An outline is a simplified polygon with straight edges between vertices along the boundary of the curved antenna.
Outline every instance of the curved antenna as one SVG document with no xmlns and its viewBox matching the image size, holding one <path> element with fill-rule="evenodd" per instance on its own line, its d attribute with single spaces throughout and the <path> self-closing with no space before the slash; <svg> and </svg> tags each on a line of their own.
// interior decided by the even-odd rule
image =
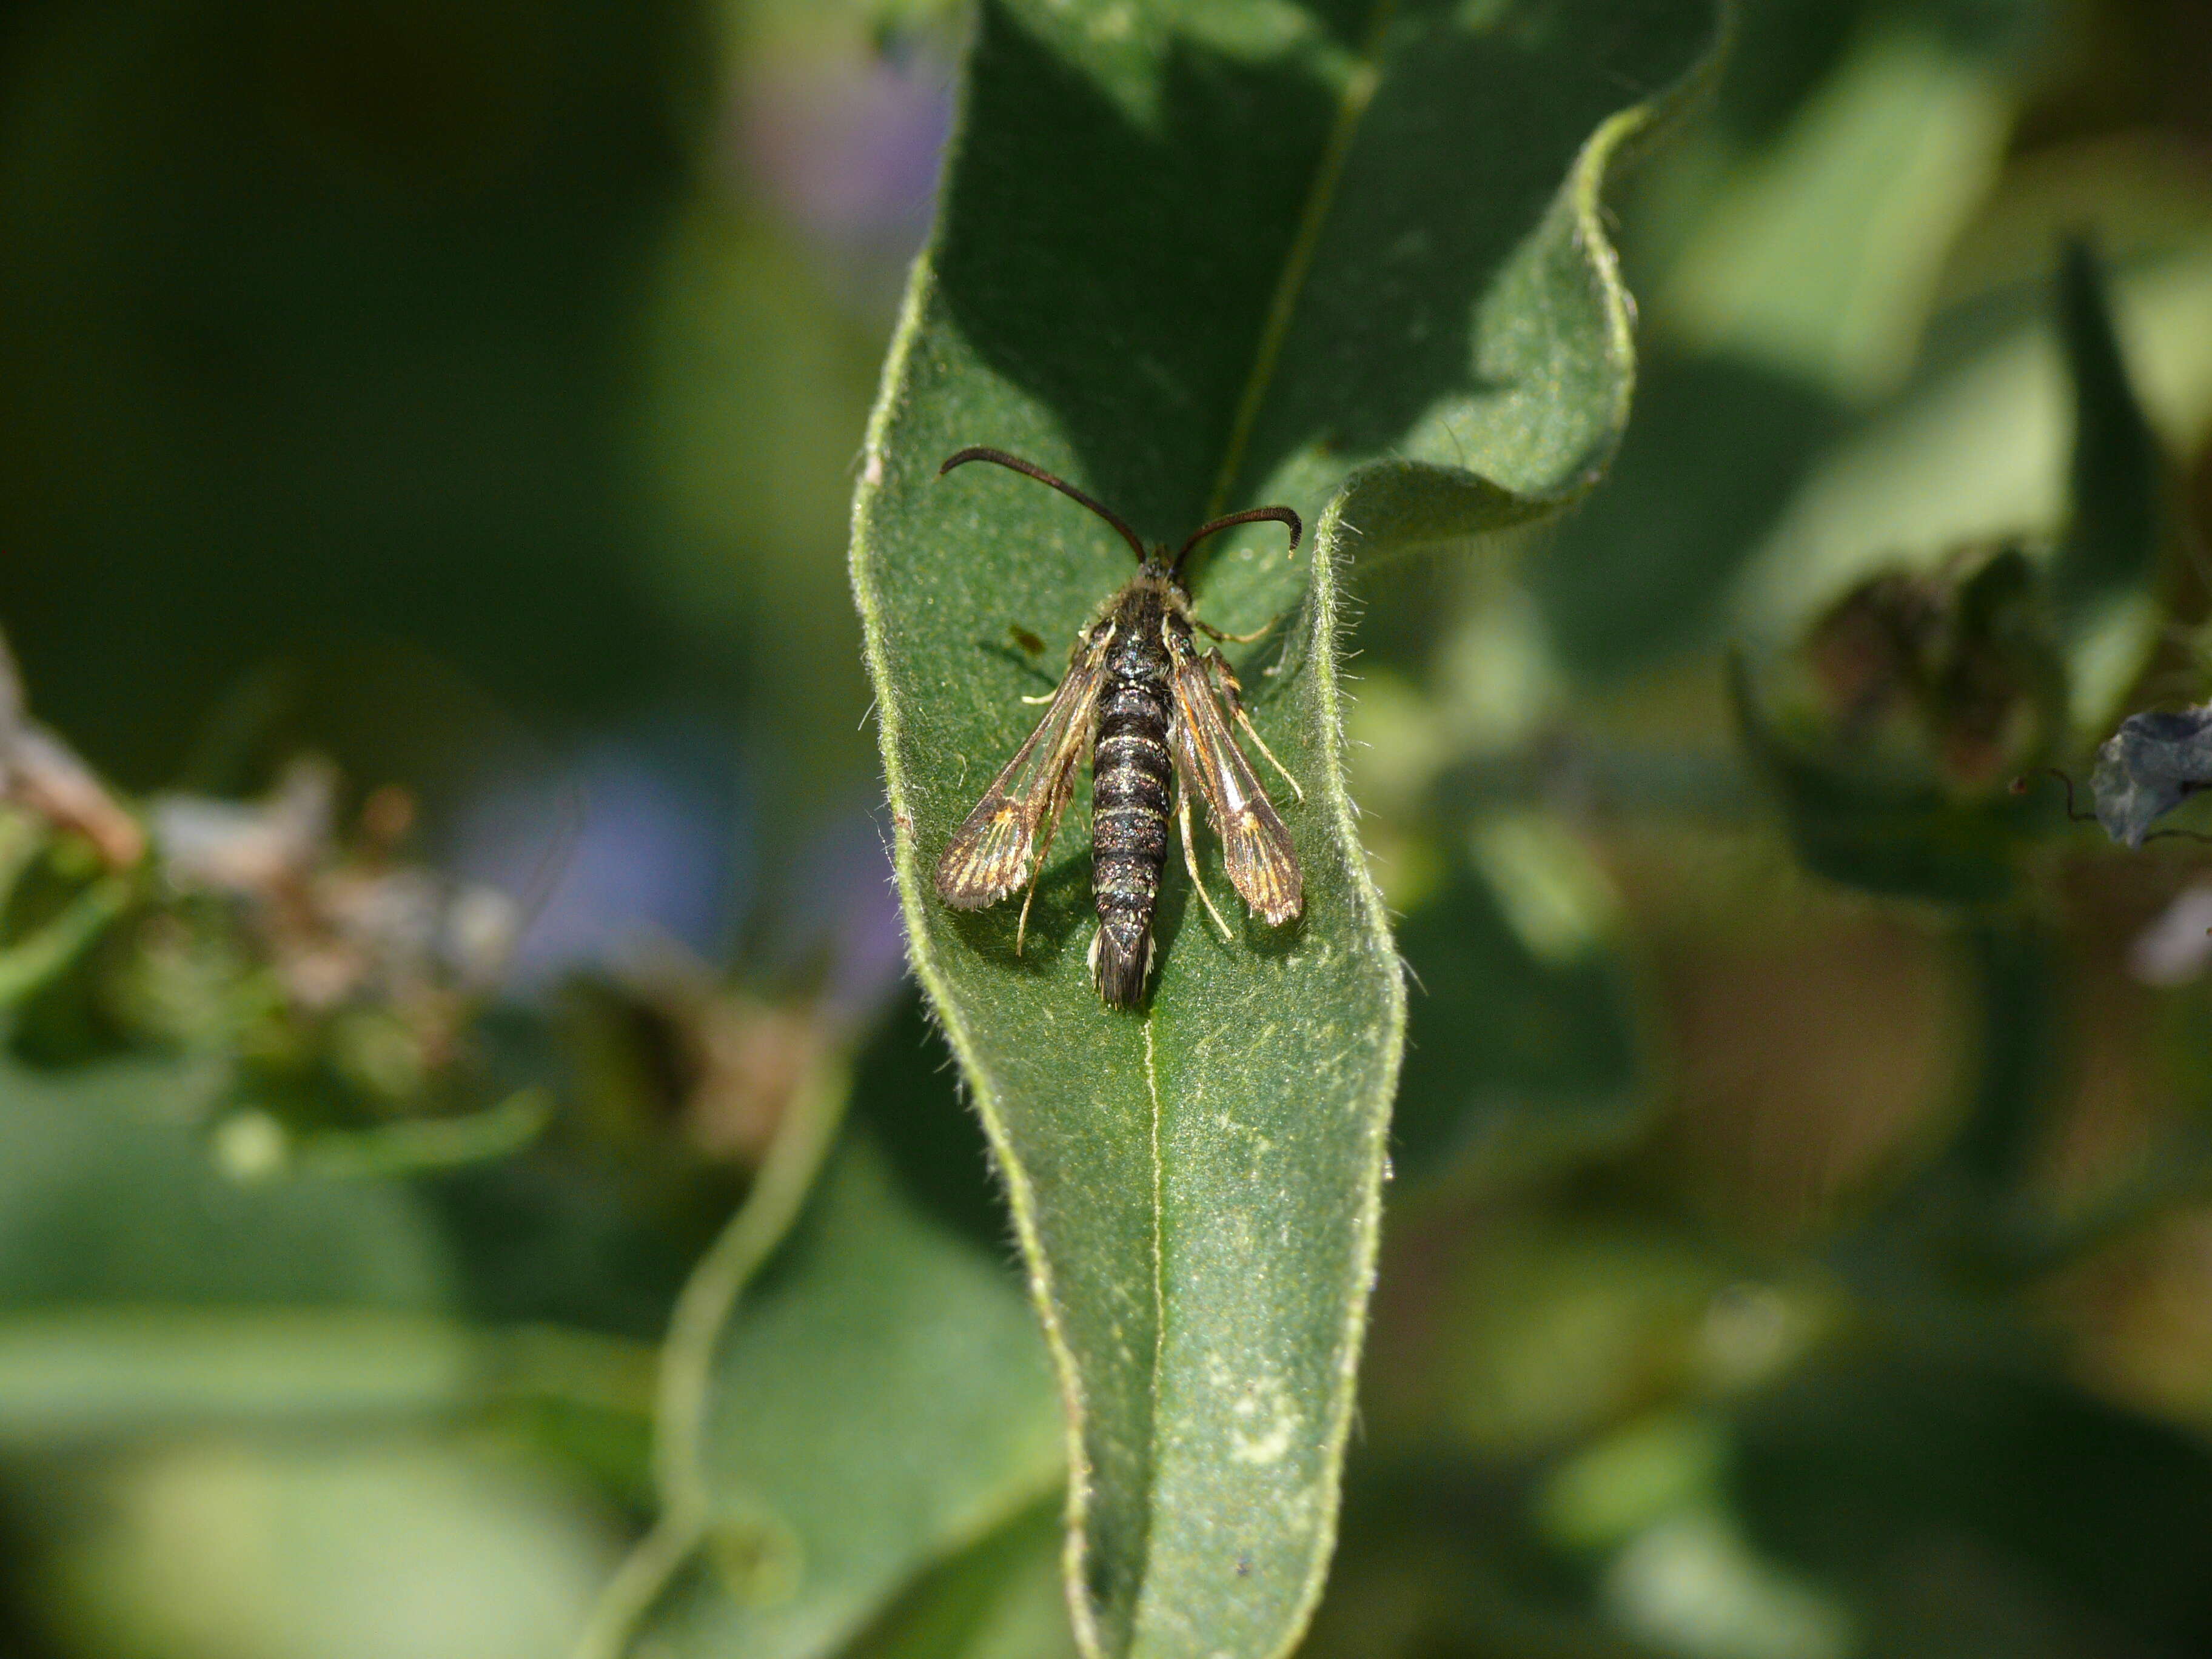
<svg viewBox="0 0 2212 1659">
<path fill-rule="evenodd" d="M 1298 514 L 1286 506 L 1270 506 L 1240 512 L 1210 521 L 1192 534 L 1176 555 L 1170 568 L 1172 573 L 1179 574 L 1188 557 L 1200 542 L 1221 530 L 1243 524 L 1261 521 L 1274 521 L 1286 526 L 1290 532 L 1289 551 L 1295 553 L 1302 537 L 1303 526 Z"/>
<path fill-rule="evenodd" d="M 2021 795 L 2027 793 L 2033 776 L 2045 773 L 2058 780 L 2065 788 L 2066 814 L 2070 821 L 2079 823 L 2100 823 L 2094 813 L 2080 811 L 2075 805 L 2074 781 L 2064 771 L 2054 767 L 2042 767 L 2015 779 L 2009 787 L 2011 793 Z M 2212 836 L 2179 827 L 2170 827 L 2145 834 L 2143 842 L 2167 838 L 2185 839 L 2212 843 Z"/>
<path fill-rule="evenodd" d="M 2081 811 L 2075 803 L 2074 781 L 2067 773 L 2057 767 L 2045 766 L 2033 769 L 2030 772 L 2014 778 L 2008 787 L 2008 793 L 2019 797 L 2028 793 L 2033 777 L 2046 775 L 2057 780 L 2065 791 L 2065 811 L 2069 821 L 2078 823 L 2098 823 L 2094 813 Z"/>
<path fill-rule="evenodd" d="M 1119 532 L 1133 550 L 1140 563 L 1148 556 L 1142 541 L 1124 520 L 1091 495 L 1032 463 L 1003 451 L 988 447 L 976 446 L 962 449 L 947 459 L 939 468 L 939 477 L 960 465 L 976 460 L 985 460 L 1014 470 L 1048 485 L 1082 504 Z"/>
</svg>

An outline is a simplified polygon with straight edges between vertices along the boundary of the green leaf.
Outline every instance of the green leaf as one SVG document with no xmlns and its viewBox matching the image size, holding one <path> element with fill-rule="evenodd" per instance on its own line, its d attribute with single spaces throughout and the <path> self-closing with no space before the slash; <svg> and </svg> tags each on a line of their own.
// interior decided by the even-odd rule
<svg viewBox="0 0 2212 1659">
<path fill-rule="evenodd" d="M 544 1328 L 505 1334 L 475 1329 L 449 1316 L 454 1269 L 435 1218 L 417 1194 L 398 1182 L 304 1175 L 245 1180 L 224 1174 L 196 1121 L 220 1074 L 173 1061 L 114 1061 L 49 1073 L 0 1060 L 0 1446 L 102 1441 L 191 1425 L 325 1422 L 417 1417 L 475 1407 L 500 1395 L 635 1400 L 635 1363 L 623 1344 Z"/>
<path fill-rule="evenodd" d="M 185 1064 L 121 1061 L 48 1074 L 0 1061 L 0 1310 L 51 1310 L 122 1304 L 178 1307 L 338 1306 L 428 1312 L 450 1300 L 451 1265 L 426 1206 L 398 1183 L 310 1177 L 242 1182 L 221 1173 L 191 1121 L 208 1093 L 209 1079 Z"/>
<path fill-rule="evenodd" d="M 301 1308 L 220 1311 L 126 1306 L 62 1311 L 10 1310 L 0 1320 L 0 1447 L 36 1447 L 220 1423 L 356 1422 L 449 1411 L 482 1399 L 479 1357 L 467 1331 L 450 1322 L 381 1311 Z"/>
<path fill-rule="evenodd" d="M 794 1231 L 713 1338 L 696 1452 L 705 1508 L 697 1537 L 679 1540 L 688 1561 L 669 1560 L 641 1632 L 627 1650 L 787 1659 L 838 1652 L 923 1570 L 985 1537 L 1052 1490 L 1059 1480 L 1055 1414 L 1048 1366 L 1015 1283 L 999 1264 L 915 1208 L 872 1141 L 855 1126 L 836 1148 Z"/>
<path fill-rule="evenodd" d="M 1994 1353 L 1952 1340 L 1910 1344 L 1893 1340 L 1836 1345 L 1745 1404 L 1732 1470 L 1738 1502 L 1758 1543 L 1850 1593 L 1869 1626 L 1863 1651 L 1972 1655 L 2014 1650 L 1990 1632 L 2032 1607 L 2045 1652 L 2066 1655 L 2200 1649 L 2212 1624 L 2212 1462 L 2198 1438 Z M 1939 1590 L 1902 1540 L 1938 1540 L 1984 1565 L 1974 1572 L 1944 1576 Z"/>
<path fill-rule="evenodd" d="M 26 999 L 72 964 L 120 913 L 131 896 L 131 884 L 125 878 L 111 876 L 88 884 L 52 920 L 26 938 L 14 941 L 0 952 L 0 1009 L 9 1008 Z"/>
<path fill-rule="evenodd" d="M 2075 236 L 2063 245 L 2057 282 L 2057 313 L 2073 397 L 2074 431 L 2069 468 L 2069 514 L 2051 569 L 2054 601 L 2082 684 L 2075 699 L 2082 726 L 2093 727 L 2124 697 L 2156 642 L 2157 611 L 2152 586 L 2168 528 L 2166 461 L 2132 382 L 2105 270 L 2089 244 Z"/>
<path fill-rule="evenodd" d="M 1403 994 L 1339 768 L 1336 568 L 1529 520 L 1583 489 L 1609 458 L 1626 415 L 1632 362 L 1627 304 L 1597 212 L 1608 163 L 1706 57 L 1715 23 L 1701 0 L 1553 0 L 1545 5 L 1025 3 L 983 7 L 939 226 L 915 277 L 865 453 L 852 564 L 876 690 L 912 958 L 957 1054 L 1004 1173 L 1069 1412 L 1079 1634 L 1090 1654 L 1279 1654 L 1303 1627 L 1325 1571 L 1376 1224 L 1385 1123 L 1399 1054 Z M 1016 701 L 1052 678 L 1006 645 L 1012 629 L 1063 641 L 1127 575 L 1127 550 L 1069 502 L 1024 479 L 975 469 L 937 480 L 945 456 L 976 442 L 1012 449 L 1083 484 L 1152 538 L 1178 539 L 1212 511 L 1287 501 L 1316 527 L 1309 551 L 1286 561 L 1274 527 L 1221 539 L 1194 580 L 1201 615 L 1237 632 L 1290 613 L 1271 642 L 1239 658 L 1258 727 L 1307 791 L 1285 813 L 1306 876 L 1306 913 L 1294 927 L 1210 937 L 1178 872 L 1166 883 L 1151 1004 L 1134 1016 L 1102 1008 L 1085 973 L 1087 813 L 1071 812 L 1018 955 L 1014 903 L 959 916 L 938 902 L 928 873 L 946 838 L 1035 717 Z M 1208 884 L 1229 893 L 1207 837 Z"/>
<path fill-rule="evenodd" d="M 1039 1505 L 922 1579 L 868 1632 L 843 1652 L 843 1659 L 1073 1659 L 1075 1647 L 1060 1577 L 1061 1536 L 1058 1501 Z"/>
<path fill-rule="evenodd" d="M 1871 571 L 1903 565 L 1936 570 L 1960 544 L 2027 534 L 2031 547 L 2059 540 L 2068 520 L 2072 387 L 2055 336 L 2049 289 L 2039 285 L 1996 319 L 1961 316 L 1917 381 L 1833 448 L 1807 477 L 1747 567 L 1731 606 L 1741 633 L 1769 648 L 1797 635 L 1811 615 Z M 2174 454 L 2194 454 L 2212 427 L 2212 241 L 2196 239 L 2112 272 L 2107 286 L 2132 389 L 2163 447 Z M 2073 725 L 2081 733 L 2108 726 L 2134 664 L 2124 653 L 2090 647 L 2140 636 L 2124 629 L 2096 631 L 2069 651 Z"/>
<path fill-rule="evenodd" d="M 2075 434 L 2071 462 L 2071 520 L 2051 571 L 2055 601 L 2068 621 L 2144 586 L 2152 574 L 2160 543 L 2164 466 L 2158 441 L 2136 398 L 2112 313 L 2106 277 L 2093 250 L 2078 238 L 2065 245 L 2060 264 L 2057 299 L 2060 325 L 2074 396 Z"/>
<path fill-rule="evenodd" d="M 1936 294 L 1946 252 L 1996 177 L 2014 115 L 2017 52 L 2009 40 L 1940 30 L 1923 18 L 1884 19 L 1866 25 L 1836 71 L 1800 109 L 1782 136 L 1728 177 L 1683 248 L 1655 304 L 1655 314 L 1669 333 L 1747 358 L 1856 400 L 1893 388 L 1908 372 Z"/>
<path fill-rule="evenodd" d="M 129 1304 L 60 1310 L 10 1310 L 0 1315 L 0 1447 L 42 1449 L 222 1425 L 343 1425 L 448 1416 L 514 1399 L 642 1418 L 650 1406 L 650 1351 L 623 1340 L 544 1325 L 497 1332 L 419 1314 L 346 1307 L 176 1308 Z"/>
<path fill-rule="evenodd" d="M 1650 360 L 1641 365 L 1637 414 L 1606 483 L 1537 549 L 1529 574 L 1561 662 L 1585 685 L 1614 686 L 1683 651 L 1707 643 L 1718 628 L 1728 588 L 1840 423 L 1841 406 L 1833 398 L 1785 375 L 1723 356 Z"/>
<path fill-rule="evenodd" d="M 1644 1058 L 1629 974 L 1613 939 L 1571 922 L 1566 937 L 1544 937 L 1534 919 L 1515 915 L 1508 901 L 1541 904 L 1546 898 L 1539 873 L 1492 858 L 1480 881 L 1462 867 L 1400 928 L 1399 941 L 1419 989 L 1411 1001 L 1407 1061 L 1393 1124 L 1395 1172 L 1402 1183 L 1439 1174 L 1481 1186 L 1540 1173 L 1594 1153 L 1620 1148 L 1645 1121 L 1651 1093 L 1640 1082 Z M 1506 827 L 1556 848 L 1567 834 L 1553 823 L 1501 819 L 1486 827 L 1493 845 Z"/>
<path fill-rule="evenodd" d="M 22 1522 L 11 1531 L 10 1565 L 23 1576 L 15 1619 L 36 1623 L 59 1652 L 212 1659 L 536 1659 L 562 1653 L 617 1547 L 614 1519 L 580 1483 L 479 1437 L 422 1432 L 235 1436 L 205 1431 L 98 1460 L 44 1461 L 12 1472 L 5 1498 Z"/>
</svg>

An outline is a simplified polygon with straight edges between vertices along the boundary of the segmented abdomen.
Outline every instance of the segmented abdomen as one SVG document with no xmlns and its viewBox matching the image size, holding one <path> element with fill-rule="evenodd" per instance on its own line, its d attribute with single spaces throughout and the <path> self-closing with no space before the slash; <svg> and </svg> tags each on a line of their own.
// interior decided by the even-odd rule
<svg viewBox="0 0 2212 1659">
<path fill-rule="evenodd" d="M 1170 702 L 1164 675 L 1112 678 L 1101 698 L 1094 751 L 1093 885 L 1100 928 L 1093 952 L 1099 994 L 1110 1006 L 1129 1008 L 1140 1000 L 1150 967 L 1152 921 L 1168 847 L 1171 762 L 1167 742 Z"/>
</svg>

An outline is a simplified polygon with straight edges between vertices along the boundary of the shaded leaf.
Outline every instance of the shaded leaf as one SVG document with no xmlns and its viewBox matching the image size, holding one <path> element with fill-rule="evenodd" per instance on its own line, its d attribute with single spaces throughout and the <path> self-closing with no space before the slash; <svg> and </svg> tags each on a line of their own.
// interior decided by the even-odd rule
<svg viewBox="0 0 2212 1659">
<path fill-rule="evenodd" d="M 1399 928 L 1400 944 L 1419 988 L 1410 1000 L 1407 1054 L 1392 1132 L 1394 1170 L 1401 1182 L 1449 1172 L 1490 1179 L 1543 1170 L 1564 1159 L 1620 1146 L 1643 1121 L 1647 1096 L 1640 1085 L 1640 1046 L 1627 970 L 1607 939 L 1593 939 L 1573 950 L 1540 957 L 1513 927 L 1493 887 L 1462 871 Z"/>
<path fill-rule="evenodd" d="M 1058 1500 L 1038 1506 L 921 1580 L 876 1626 L 844 1651 L 844 1659 L 1071 1659 L 1076 1652 L 1060 1573 L 1063 1538 Z"/>
<path fill-rule="evenodd" d="M 1612 685 L 1699 643 L 1718 625 L 1725 592 L 1840 421 L 1837 400 L 1784 375 L 1726 358 L 1676 359 L 1644 364 L 1636 415 L 1606 482 L 1548 537 L 1532 564 L 1532 581 L 1563 661 L 1584 684 Z"/>
<path fill-rule="evenodd" d="M 2132 386 L 2103 270 L 2089 246 L 2077 238 L 2063 246 L 2057 283 L 2060 329 L 2074 397 L 2075 433 L 2070 466 L 2070 519 L 2051 573 L 2055 600 L 2063 620 L 2075 628 L 2095 625 L 2097 611 L 2144 588 L 2154 574 L 2160 538 L 2165 478 L 2161 449 Z"/>
<path fill-rule="evenodd" d="M 1534 1547 L 1527 1538 L 1527 1495 L 1493 1465 L 1430 1447 L 1419 1456 L 1356 1456 L 1347 1480 L 1346 1546 L 1331 1587 L 1301 1655 L 1311 1659 L 1425 1659 L 1425 1656 L 1510 1654 L 1516 1659 L 1655 1659 L 1658 1651 L 1608 1628 L 1581 1586 Z"/>
<path fill-rule="evenodd" d="M 2155 640 L 2156 599 L 2153 587 L 2167 525 L 2166 459 L 2131 380 L 2105 272 L 2086 240 L 2072 236 L 2063 246 L 2057 288 L 2058 324 L 2073 399 L 2074 428 L 2069 473 L 2069 516 L 2051 571 L 2053 599 L 2076 678 L 2074 704 L 2078 724 L 2094 729 L 2140 675 Z"/>
<path fill-rule="evenodd" d="M 981 1123 L 960 1097 L 957 1070 L 941 1032 L 932 1025 L 918 988 L 908 987 L 854 1062 L 851 1113 L 887 1155 L 896 1172 L 901 1194 L 929 1218 L 993 1255 L 1008 1255 L 1014 1249 L 1012 1225 Z"/>
<path fill-rule="evenodd" d="M 865 1133 L 851 1129 L 832 1156 L 799 1224 L 714 1340 L 698 1449 L 708 1511 L 699 1549 L 667 1583 L 630 1650 L 786 1659 L 836 1652 L 924 1569 L 987 1534 L 1053 1488 L 1059 1478 L 1057 1423 L 1046 1358 L 1013 1281 L 999 1265 L 916 1212 L 900 1196 L 891 1169 Z"/>
<path fill-rule="evenodd" d="M 241 1183 L 218 1170 L 191 1120 L 208 1080 L 187 1065 L 118 1062 L 50 1074 L 0 1063 L 0 1308 L 50 1309 L 120 1303 L 196 1307 L 267 1304 L 428 1310 L 447 1301 L 451 1267 L 425 1206 L 399 1184 L 307 1177 Z"/>
<path fill-rule="evenodd" d="M 985 6 L 969 64 L 967 100 L 934 244 L 918 268 L 868 444 L 855 514 L 854 585 L 869 639 L 913 959 L 959 1056 L 1002 1168 L 1071 1411 L 1080 1633 L 1091 1653 L 1279 1653 L 1304 1624 L 1325 1565 L 1373 1239 L 1401 1005 L 1395 964 L 1340 781 L 1334 568 L 1528 520 L 1583 489 L 1608 458 L 1625 418 L 1632 362 L 1627 307 L 1595 210 L 1608 163 L 1709 50 L 1713 19 L 1693 0 L 1561 1 L 1516 11 L 1332 4 Z M 1108 1013 L 1087 983 L 1087 815 L 1072 811 L 1017 955 L 1015 904 L 957 916 L 939 903 L 927 876 L 950 832 L 1019 741 L 1039 676 L 1004 653 L 1009 626 L 1065 640 L 1127 574 L 1127 550 L 1066 501 L 1014 477 L 933 474 L 947 453 L 977 442 L 1013 450 L 1081 483 L 1152 538 L 1176 540 L 1209 512 L 1280 500 L 1308 516 L 1310 553 L 1285 562 L 1279 532 L 1222 537 L 1194 580 L 1201 616 L 1237 632 L 1290 613 L 1270 642 L 1237 655 L 1260 731 L 1307 789 L 1285 815 L 1305 872 L 1306 913 L 1291 927 L 1210 938 L 1178 872 L 1166 881 L 1151 1003 L 1139 1016 Z M 1200 866 L 1226 895 L 1210 837 Z"/>
<path fill-rule="evenodd" d="M 1859 1346 L 1826 1355 L 1747 1406 L 1741 1416 L 1735 1486 L 1761 1542 L 1857 1592 L 1870 1651 L 2077 1655 L 2202 1650 L 2212 1632 L 2212 1461 L 2194 1440 L 2053 1381 L 1984 1360 Z"/>
</svg>

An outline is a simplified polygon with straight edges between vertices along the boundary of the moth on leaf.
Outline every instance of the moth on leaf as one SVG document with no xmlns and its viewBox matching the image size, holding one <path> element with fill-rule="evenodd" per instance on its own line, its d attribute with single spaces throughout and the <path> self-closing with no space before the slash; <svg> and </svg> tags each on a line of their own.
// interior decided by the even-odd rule
<svg viewBox="0 0 2212 1659">
<path fill-rule="evenodd" d="M 1130 1009 L 1141 1000 L 1156 953 L 1152 927 L 1173 812 L 1180 824 L 1187 866 L 1202 903 L 1225 939 L 1232 937 L 1198 874 L 1190 807 L 1195 795 L 1223 844 L 1227 875 L 1250 909 L 1271 927 L 1292 921 L 1303 908 L 1302 873 L 1287 830 L 1235 738 L 1238 727 L 1302 800 L 1303 790 L 1258 735 L 1243 708 L 1240 684 L 1216 644 L 1200 651 L 1194 635 L 1237 643 L 1261 636 L 1227 635 L 1195 617 L 1182 573 L 1191 552 L 1209 536 L 1235 526 L 1266 520 L 1286 526 L 1294 552 L 1303 534 L 1299 516 L 1286 506 L 1258 507 L 1203 524 L 1172 556 L 1163 544 L 1149 549 L 1122 519 L 1083 491 L 1031 463 L 995 448 L 972 446 L 949 457 L 939 473 L 981 459 L 1018 471 L 1074 499 L 1114 527 L 1136 553 L 1139 572 L 1085 627 L 1042 719 L 947 843 L 935 869 L 938 892 L 955 909 L 985 908 L 1028 884 L 1016 941 L 1019 951 L 1036 882 L 1087 750 L 1093 769 L 1093 890 L 1099 922 L 1087 956 L 1096 987 L 1109 1006 Z"/>
</svg>

